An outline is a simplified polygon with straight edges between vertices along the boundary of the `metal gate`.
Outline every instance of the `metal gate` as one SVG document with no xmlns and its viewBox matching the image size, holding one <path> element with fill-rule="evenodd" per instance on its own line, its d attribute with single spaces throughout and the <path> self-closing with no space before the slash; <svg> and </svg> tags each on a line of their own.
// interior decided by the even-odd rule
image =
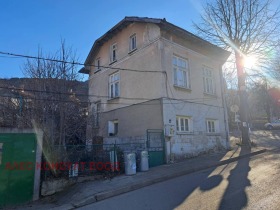
<svg viewBox="0 0 280 210">
<path fill-rule="evenodd" d="M 164 164 L 165 164 L 165 148 L 164 135 L 163 130 L 157 129 L 148 129 L 147 132 L 147 147 L 149 154 L 149 166 L 151 167 L 158 166 Z"/>
<path fill-rule="evenodd" d="M 23 203 L 32 200 L 33 193 L 34 179 L 34 174 L 36 158 L 36 138 L 35 134 L 30 134 L 0 133 L 0 184 L 0 208 Z"/>
</svg>

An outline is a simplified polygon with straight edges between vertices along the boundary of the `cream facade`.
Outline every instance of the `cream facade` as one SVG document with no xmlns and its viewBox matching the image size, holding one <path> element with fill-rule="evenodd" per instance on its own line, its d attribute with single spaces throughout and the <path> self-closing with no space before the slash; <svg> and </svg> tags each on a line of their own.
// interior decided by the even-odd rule
<svg viewBox="0 0 280 210">
<path fill-rule="evenodd" d="M 166 155 L 167 161 L 196 155 L 217 148 L 228 148 L 227 118 L 224 103 L 221 70 L 223 64 L 229 55 L 229 53 L 182 29 L 169 23 L 164 19 L 127 17 L 120 22 L 95 42 L 85 62 L 85 67 L 79 72 L 89 74 L 89 99 L 91 103 L 90 111 L 93 117 L 88 126 L 88 136 L 90 140 L 94 136 L 102 136 L 105 143 L 116 142 L 145 142 L 147 129 L 160 129 L 165 131 Z"/>
</svg>

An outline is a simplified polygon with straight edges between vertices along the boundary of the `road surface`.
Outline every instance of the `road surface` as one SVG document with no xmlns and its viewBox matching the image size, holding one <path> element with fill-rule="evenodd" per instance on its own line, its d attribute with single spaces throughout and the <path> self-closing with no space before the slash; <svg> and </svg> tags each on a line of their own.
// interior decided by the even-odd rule
<svg viewBox="0 0 280 210">
<path fill-rule="evenodd" d="M 233 163 L 219 167 L 206 170 L 191 174 L 156 184 L 137 190 L 79 208 L 81 210 L 91 209 L 130 210 L 151 209 L 155 210 L 184 209 L 226 209 L 253 209 L 280 209 L 280 152 L 276 151 L 272 153 L 267 153 L 249 158 L 245 158 Z"/>
</svg>

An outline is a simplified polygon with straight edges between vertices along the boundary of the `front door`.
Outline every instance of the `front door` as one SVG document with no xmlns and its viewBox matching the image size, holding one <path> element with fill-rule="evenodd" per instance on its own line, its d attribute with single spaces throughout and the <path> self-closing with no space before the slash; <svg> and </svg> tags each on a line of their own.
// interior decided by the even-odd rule
<svg viewBox="0 0 280 210">
<path fill-rule="evenodd" d="M 165 148 L 164 135 L 163 130 L 157 129 L 148 129 L 147 132 L 147 147 L 149 154 L 149 166 L 151 167 L 158 166 L 164 164 L 165 164 Z"/>
</svg>

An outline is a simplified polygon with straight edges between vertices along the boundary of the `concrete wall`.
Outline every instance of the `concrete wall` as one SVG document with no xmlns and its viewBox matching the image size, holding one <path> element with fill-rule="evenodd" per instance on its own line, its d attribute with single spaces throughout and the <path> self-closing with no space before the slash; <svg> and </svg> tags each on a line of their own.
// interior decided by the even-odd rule
<svg viewBox="0 0 280 210">
<path fill-rule="evenodd" d="M 102 109 L 104 112 L 128 105 L 125 104 L 138 103 L 151 99 L 164 97 L 183 98 L 195 98 L 206 99 L 205 103 L 218 105 L 221 104 L 219 69 L 221 68 L 221 63 L 216 59 L 204 55 L 210 52 L 202 51 L 200 45 L 195 48 L 195 44 L 187 40 L 184 41 L 174 35 L 167 37 L 167 33 L 161 32 L 159 27 L 154 24 L 134 23 L 123 29 L 108 41 L 104 43 L 95 57 L 101 59 L 101 65 L 134 70 L 147 71 L 145 72 L 137 72 L 113 69 L 101 69 L 101 71 L 94 73 L 95 68 L 90 72 L 89 83 L 89 89 L 90 101 L 94 102 L 97 101 L 102 101 Z M 180 88 L 174 87 L 174 79 L 172 63 L 173 54 L 188 59 L 190 71 L 190 80 L 191 88 L 188 90 Z M 212 95 L 203 93 L 203 84 L 202 69 L 204 65 L 213 69 L 214 73 L 216 95 Z M 120 97 L 112 100 L 108 100 L 109 89 L 109 75 L 119 71 L 120 73 Z M 109 60 L 110 56 L 110 46 L 117 42 L 117 61 L 111 65 Z M 136 34 L 137 40 L 137 50 L 129 54 L 129 38 L 132 34 Z M 167 73 L 168 82 L 166 84 L 166 76 L 163 72 Z M 158 71 L 158 73 L 148 72 L 149 71 Z M 126 98 L 138 98 L 137 100 Z M 166 36 L 161 37 L 162 33 Z"/>
<path fill-rule="evenodd" d="M 101 71 L 94 73 L 94 69 L 90 72 L 89 83 L 89 89 L 90 101 L 102 101 L 102 110 L 106 112 L 117 108 L 124 107 L 128 104 L 138 103 L 146 101 L 149 99 L 159 98 L 163 91 L 161 84 L 165 76 L 161 72 L 159 41 L 160 32 L 159 27 L 153 24 L 149 24 L 135 23 L 123 29 L 113 37 L 105 43 L 104 43 L 99 52 L 94 58 L 100 58 L 102 66 L 111 66 L 115 68 L 121 68 L 145 71 L 145 70 L 158 71 L 158 73 L 148 72 L 137 72 L 113 69 L 109 69 L 101 68 Z M 109 75 L 110 75 L 118 71 L 120 72 L 120 98 L 113 99 L 109 100 L 108 96 L 109 92 L 108 88 L 109 86 Z M 110 45 L 117 42 L 117 61 L 110 65 L 109 59 Z M 132 34 L 136 34 L 137 44 L 137 48 L 138 49 L 129 54 L 129 38 Z M 136 100 L 124 98 L 139 98 Z M 146 87 L 152 87 L 148 91 Z M 106 96 L 100 98 L 99 96 Z M 142 98 L 144 100 L 138 100 Z M 97 97 L 91 96 L 96 95 Z"/>
<path fill-rule="evenodd" d="M 121 143 L 121 142 L 125 143 L 129 141 L 137 143 L 140 143 L 146 140 L 146 133 L 147 129 L 162 129 L 163 127 L 162 108 L 161 103 L 161 99 L 157 100 L 153 100 L 148 102 L 141 103 L 118 109 L 102 113 L 101 120 L 101 125 L 99 130 L 100 132 L 99 134 L 105 138 L 103 143 L 115 143 L 113 142 Z M 108 122 L 113 120 L 118 120 L 118 134 L 112 137 L 108 136 Z"/>
<path fill-rule="evenodd" d="M 219 71 L 221 67 L 220 63 L 204 55 L 189 49 L 174 42 L 163 38 L 161 40 L 161 55 L 162 69 L 167 72 L 168 83 L 172 88 L 168 88 L 168 92 L 167 96 L 178 99 L 188 99 L 198 101 L 211 105 L 222 106 L 221 84 L 220 80 Z M 187 89 L 174 86 L 174 77 L 172 60 L 174 55 L 186 59 L 189 63 L 190 83 L 191 87 Z M 204 93 L 203 78 L 203 66 L 210 67 L 213 71 L 214 86 L 215 90 L 215 94 L 211 95 L 211 94 Z"/>
<path fill-rule="evenodd" d="M 194 102 L 193 103 L 174 100 L 163 99 L 163 120 L 165 125 L 172 125 L 176 131 L 176 116 L 187 116 L 192 118 L 192 128 L 190 132 L 179 132 L 175 131 L 175 135 L 172 137 L 166 137 L 167 155 L 167 160 L 174 159 L 180 159 L 193 156 L 213 150 L 220 149 L 224 149 L 228 148 L 226 128 L 226 124 L 224 118 L 224 111 L 223 107 L 219 106 L 210 106 L 202 103 Z M 213 119 L 218 120 L 219 124 L 219 131 L 216 133 L 208 133 L 206 129 L 206 119 Z"/>
</svg>

